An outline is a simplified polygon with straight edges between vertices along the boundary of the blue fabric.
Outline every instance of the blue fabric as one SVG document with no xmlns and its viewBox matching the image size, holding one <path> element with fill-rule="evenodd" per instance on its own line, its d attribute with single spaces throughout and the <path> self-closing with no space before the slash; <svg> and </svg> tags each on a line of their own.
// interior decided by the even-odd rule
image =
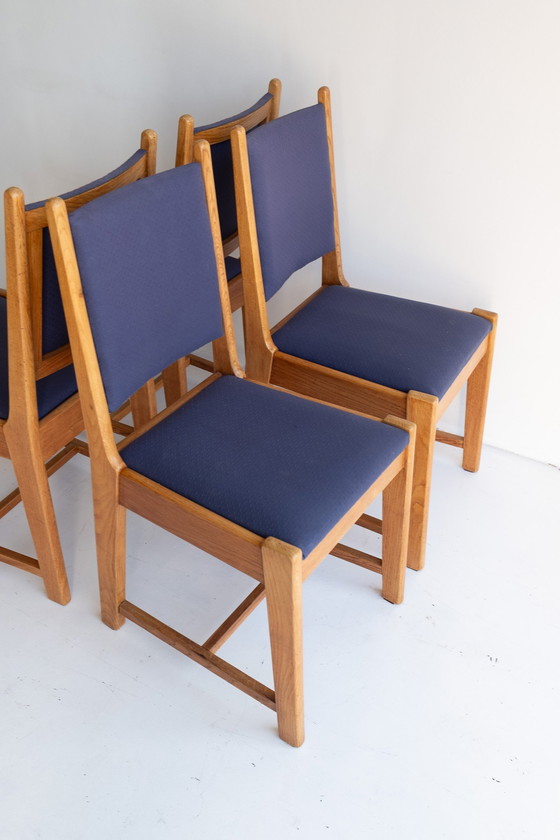
<svg viewBox="0 0 560 840">
<path fill-rule="evenodd" d="M 113 412 L 143 384 L 174 361 L 221 335 L 223 331 L 215 259 L 200 164 L 193 163 L 138 181 L 90 202 L 69 215 L 86 302 L 109 408 Z"/>
<path fill-rule="evenodd" d="M 42 418 L 77 391 L 77 386 L 72 365 L 38 381 L 37 386 L 38 412 L 40 418 Z M 6 298 L 0 296 L 0 418 L 7 419 L 9 411 L 8 360 L 7 319 L 7 303 Z"/>
<path fill-rule="evenodd" d="M 334 249 L 334 217 L 329 156 L 324 108 L 320 104 L 287 115 L 255 129 L 247 136 L 247 142 L 258 238 L 266 299 L 270 298 L 296 270 Z"/>
<path fill-rule="evenodd" d="M 48 353 L 68 343 L 68 335 L 63 310 L 53 252 L 48 228 L 44 228 L 43 233 L 43 296 L 42 331 L 43 353 Z M 100 186 L 110 181 L 127 170 L 146 155 L 146 151 L 140 149 L 119 167 L 101 178 L 61 195 L 62 199 L 69 199 Z M 26 210 L 31 210 L 43 206 L 46 201 L 41 201 L 26 205 Z"/>
<path fill-rule="evenodd" d="M 225 257 L 225 264 L 227 280 L 230 281 L 241 272 L 241 263 L 238 258 L 230 257 Z"/>
<path fill-rule="evenodd" d="M 401 391 L 416 390 L 442 398 L 455 378 L 491 329 L 490 321 L 475 315 L 452 309 L 346 287 L 328 286 L 273 335 L 274 342 L 281 351 Z"/>
<path fill-rule="evenodd" d="M 224 240 L 236 233 L 237 229 L 237 221 L 234 185 L 231 145 L 229 140 L 217 143 L 211 145 L 212 162 L 219 214 L 222 239 Z M 264 105 L 271 99 L 272 95 L 267 93 L 252 106 L 244 111 L 220 121 L 200 127 L 195 130 L 195 138 L 201 133 L 244 118 Z"/>
<path fill-rule="evenodd" d="M 305 557 L 360 497 L 408 443 L 408 432 L 387 425 L 230 376 L 223 376 L 189 402 L 122 450 L 121 454 L 128 467 L 263 537 L 273 536 L 299 547 Z"/>
</svg>

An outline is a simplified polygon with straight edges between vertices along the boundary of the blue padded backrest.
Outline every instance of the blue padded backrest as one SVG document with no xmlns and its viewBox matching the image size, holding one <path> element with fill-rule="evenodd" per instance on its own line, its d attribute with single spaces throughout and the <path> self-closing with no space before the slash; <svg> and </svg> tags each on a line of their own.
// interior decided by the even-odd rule
<svg viewBox="0 0 560 840">
<path fill-rule="evenodd" d="M 247 142 L 258 238 L 266 299 L 270 298 L 296 270 L 334 249 L 334 216 L 325 114 L 322 103 L 277 119 L 254 130 L 247 137 Z"/>
<path fill-rule="evenodd" d="M 174 361 L 221 335 L 223 331 L 215 258 L 200 165 L 193 163 L 135 182 L 91 202 L 72 213 L 70 219 L 85 297 L 109 408 L 113 412 L 142 385 Z"/>
<path fill-rule="evenodd" d="M 226 239 L 237 232 L 237 222 L 234 187 L 231 145 L 228 140 L 211 145 L 212 162 L 220 221 L 222 239 Z M 202 132 L 239 120 L 263 106 L 272 99 L 272 95 L 267 93 L 252 106 L 244 111 L 215 123 L 209 124 L 195 129 L 195 137 Z"/>
<path fill-rule="evenodd" d="M 43 231 L 43 255 L 42 270 L 43 274 L 42 327 L 42 350 L 44 354 L 48 353 L 68 343 L 68 335 L 63 310 L 51 241 L 47 227 Z M 145 150 L 140 149 L 124 163 L 119 167 L 101 178 L 68 192 L 61 196 L 65 200 L 93 189 L 106 183 L 126 171 L 147 154 Z M 26 205 L 26 210 L 31 210 L 43 206 L 45 202 L 41 201 Z"/>
</svg>

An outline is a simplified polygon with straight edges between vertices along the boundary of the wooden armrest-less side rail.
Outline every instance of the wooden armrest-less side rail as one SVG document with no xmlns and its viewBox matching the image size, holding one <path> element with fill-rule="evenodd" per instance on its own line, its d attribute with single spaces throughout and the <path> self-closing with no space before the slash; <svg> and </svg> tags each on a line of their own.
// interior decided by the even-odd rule
<svg viewBox="0 0 560 840">
<path fill-rule="evenodd" d="M 204 667 L 274 711 L 276 710 L 275 692 L 249 676 L 216 655 L 210 650 L 198 644 L 171 628 L 126 600 L 120 603 L 119 610 L 120 614 Z"/>
</svg>

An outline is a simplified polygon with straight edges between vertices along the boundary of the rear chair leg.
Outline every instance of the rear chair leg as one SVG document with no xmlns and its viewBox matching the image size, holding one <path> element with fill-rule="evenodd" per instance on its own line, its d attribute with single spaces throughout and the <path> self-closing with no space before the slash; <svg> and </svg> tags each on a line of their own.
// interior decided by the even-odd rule
<svg viewBox="0 0 560 840">
<path fill-rule="evenodd" d="M 492 322 L 492 329 L 488 336 L 488 342 L 486 352 L 468 379 L 467 388 L 463 458 L 462 466 L 466 471 L 476 472 L 479 467 L 488 395 L 491 372 L 497 321 L 498 316 L 494 313 L 474 308 L 473 313 Z"/>
<path fill-rule="evenodd" d="M 70 593 L 47 475 L 38 441 L 36 445 L 27 438 L 23 440 L 12 434 L 11 429 L 5 427 L 6 438 L 26 515 L 28 521 L 47 595 L 51 600 L 64 605 L 70 600 Z"/>
<path fill-rule="evenodd" d="M 424 568 L 427 533 L 429 502 L 434 445 L 435 441 L 438 400 L 435 396 L 414 391 L 410 391 L 407 396 L 407 419 L 416 424 L 416 439 L 413 474 L 408 557 L 407 566 L 415 570 Z"/>
<path fill-rule="evenodd" d="M 266 538 L 262 550 L 264 579 L 271 646 L 278 727 L 280 738 L 296 748 L 304 742 L 303 696 L 302 617 L 302 556 L 300 550 L 275 538 Z"/>
</svg>

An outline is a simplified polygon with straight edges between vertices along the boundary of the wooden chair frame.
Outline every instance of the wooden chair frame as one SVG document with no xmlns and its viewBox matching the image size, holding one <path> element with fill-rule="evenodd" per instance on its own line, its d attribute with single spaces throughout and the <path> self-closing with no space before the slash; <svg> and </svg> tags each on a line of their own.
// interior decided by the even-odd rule
<svg viewBox="0 0 560 840">
<path fill-rule="evenodd" d="M 208 143 L 201 141 L 195 144 L 194 159 L 201 163 L 216 258 L 225 334 L 214 344 L 216 371 L 205 381 L 149 421 L 147 428 L 136 430 L 118 446 L 115 442 L 86 308 L 65 205 L 58 199 L 50 200 L 47 209 L 90 446 L 102 620 L 115 630 L 129 619 L 278 713 L 279 736 L 296 747 L 303 742 L 303 704 L 301 615 L 301 583 L 327 554 L 336 549 L 340 535 L 362 515 L 375 496 L 382 491 L 386 527 L 383 548 L 383 596 L 394 603 L 402 601 L 415 427 L 406 420 L 387 417 L 385 422 L 408 430 L 411 442 L 304 560 L 300 549 L 272 537 L 265 539 L 128 468 L 120 456 L 125 447 L 226 373 L 244 378 L 237 358 Z M 258 586 L 202 645 L 192 641 L 125 599 L 125 513 L 129 509 L 250 576 Z M 215 655 L 217 650 L 265 596 L 267 601 L 275 688 L 274 692 Z"/>
<path fill-rule="evenodd" d="M 42 577 L 48 597 L 61 605 L 67 603 L 70 595 L 48 478 L 77 453 L 87 454 L 87 446 L 75 437 L 85 429 L 77 392 L 40 419 L 38 410 L 36 382 L 72 363 L 69 344 L 45 355 L 42 346 L 42 262 L 43 230 L 47 225 L 46 207 L 42 206 L 26 210 L 23 192 L 12 186 L 4 194 L 7 274 L 7 290 L 0 293 L 8 299 L 9 413 L 7 420 L 0 419 L 0 456 L 11 459 L 19 486 L 0 502 L 0 519 L 22 500 L 38 558 L 24 555 L 7 548 L 0 548 L 0 560 Z M 65 205 L 72 210 L 111 190 L 155 172 L 157 137 L 154 131 L 142 132 L 141 147 L 148 153 L 127 170 L 114 178 L 66 200 Z M 126 433 L 130 427 L 120 427 L 116 419 L 117 432 Z M 120 415 L 129 409 L 125 406 Z"/>
<path fill-rule="evenodd" d="M 212 145 L 230 140 L 231 130 L 237 125 L 242 125 L 246 131 L 276 119 L 279 113 L 282 85 L 279 79 L 275 78 L 269 81 L 268 92 L 272 97 L 267 103 L 245 115 L 218 126 L 204 130 L 196 130 L 193 116 L 186 114 L 179 117 L 176 156 L 176 167 L 193 162 L 195 140 L 206 140 Z M 211 372 L 214 368 L 212 362 L 199 355 L 191 354 L 164 372 L 163 378 L 167 404 L 180 397 L 186 390 L 186 368 L 189 364 Z M 232 312 L 243 306 L 243 287 L 242 276 L 239 274 L 228 282 Z M 238 234 L 232 234 L 223 242 L 224 256 L 231 255 L 238 247 Z"/>
<path fill-rule="evenodd" d="M 266 381 L 290 390 L 362 412 L 378 418 L 389 414 L 415 422 L 417 428 L 408 559 L 408 567 L 418 570 L 424 567 L 434 441 L 439 441 L 463 448 L 463 469 L 474 472 L 478 470 L 480 457 L 497 322 L 497 314 L 481 309 L 472 309 L 472 313 L 490 321 L 492 328 L 441 399 L 418 391 L 403 392 L 280 352 L 274 343 L 274 333 L 329 285 L 349 286 L 342 269 L 334 161 L 330 93 L 326 86 L 318 91 L 318 100 L 325 108 L 334 213 L 334 229 L 335 249 L 322 257 L 322 286 L 270 331 L 267 315 L 258 244 L 245 131 L 240 126 L 233 129 L 232 142 L 244 294 L 244 321 L 248 376 L 259 381 Z M 437 430 L 438 421 L 465 383 L 468 383 L 464 437 Z M 382 533 L 382 523 L 378 520 L 365 526 Z"/>
</svg>

